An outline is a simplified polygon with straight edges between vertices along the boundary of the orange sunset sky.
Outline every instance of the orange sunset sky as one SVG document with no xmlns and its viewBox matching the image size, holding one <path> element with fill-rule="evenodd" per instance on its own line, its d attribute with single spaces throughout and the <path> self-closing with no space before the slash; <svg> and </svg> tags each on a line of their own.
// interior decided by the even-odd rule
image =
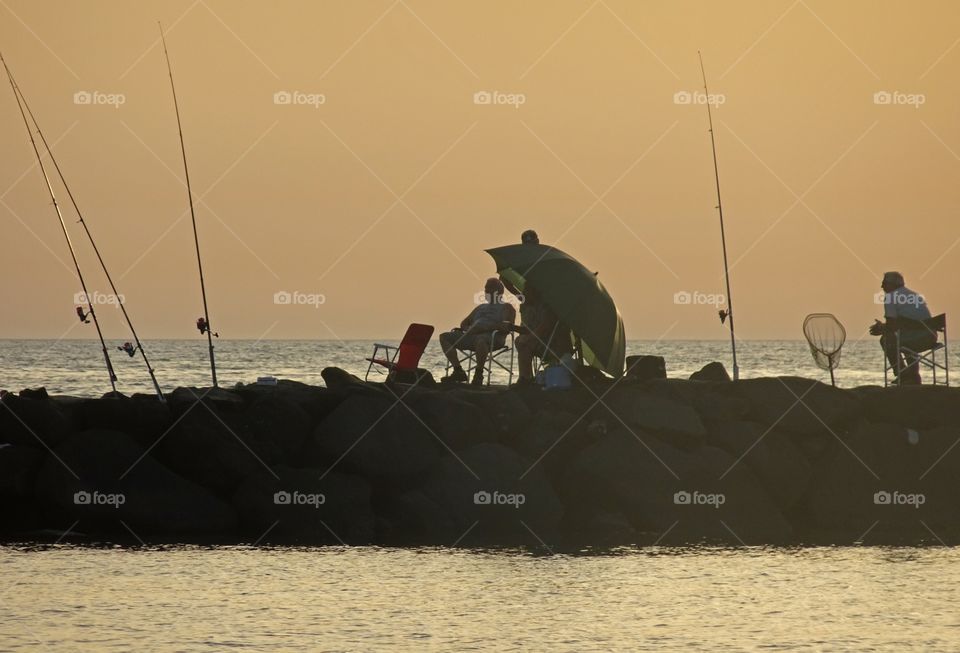
<svg viewBox="0 0 960 653">
<path fill-rule="evenodd" d="M 157 2 L 0 0 L 0 48 L 51 144 L 143 339 L 197 337 L 193 322 L 202 311 L 174 112 L 156 21 L 163 22 L 177 85 L 214 328 L 225 338 L 397 338 L 411 320 L 449 327 L 463 318 L 494 265 L 482 249 L 513 243 L 527 227 L 596 270 L 620 306 L 629 338 L 725 338 L 710 296 L 724 292 L 713 171 L 697 54 L 702 49 L 712 93 L 736 318 L 739 338 L 799 338 L 806 313 L 834 311 L 855 339 L 883 309 L 873 301 L 883 270 L 898 269 L 936 312 L 960 314 L 960 120 L 960 3 L 942 2 L 783 0 L 722 2 L 373 0 L 323 2 L 192 0 Z M 80 289 L 8 83 L 0 91 L 0 307 L 0 338 L 94 337 L 75 317 L 73 295 Z M 110 291 L 72 213 L 65 213 L 92 291 Z M 128 338 L 118 311 L 106 304 L 98 311 L 109 339 Z M 283 291 L 314 299 L 295 305 L 274 302 Z M 687 305 L 674 300 L 685 291 L 697 300 Z"/>
</svg>

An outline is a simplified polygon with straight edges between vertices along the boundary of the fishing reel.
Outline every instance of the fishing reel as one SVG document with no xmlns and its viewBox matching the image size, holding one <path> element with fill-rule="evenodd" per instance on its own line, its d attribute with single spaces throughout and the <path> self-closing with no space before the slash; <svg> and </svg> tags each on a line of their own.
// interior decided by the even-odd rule
<svg viewBox="0 0 960 653">
<path fill-rule="evenodd" d="M 201 316 L 196 320 L 196 326 L 199 331 L 201 335 L 205 335 L 209 332 L 213 337 L 219 337 L 218 333 L 210 331 L 209 324 L 205 318 Z"/>
</svg>

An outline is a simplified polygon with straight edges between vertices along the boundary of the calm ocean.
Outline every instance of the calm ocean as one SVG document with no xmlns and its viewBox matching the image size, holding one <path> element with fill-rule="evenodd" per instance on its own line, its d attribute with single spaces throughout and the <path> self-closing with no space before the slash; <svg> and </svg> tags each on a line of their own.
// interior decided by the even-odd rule
<svg viewBox="0 0 960 653">
<path fill-rule="evenodd" d="M 215 340 L 218 379 L 222 386 L 255 382 L 258 376 L 268 375 L 322 386 L 321 370 L 328 366 L 340 367 L 362 377 L 367 367 L 364 358 L 372 353 L 373 341 L 289 340 Z M 97 396 L 109 390 L 101 352 L 97 342 L 89 340 L 0 340 L 0 388 L 15 391 L 28 387 L 45 386 L 50 393 L 84 396 Z M 742 341 L 737 346 L 742 377 L 796 375 L 829 381 L 829 374 L 816 368 L 805 341 Z M 171 390 L 176 387 L 210 385 L 209 366 L 205 340 L 160 340 L 143 343 L 163 390 Z M 627 354 L 653 354 L 665 357 L 668 377 L 685 378 L 708 362 L 720 361 L 730 370 L 729 341 L 674 340 L 670 341 L 629 341 Z M 845 387 L 883 384 L 883 372 L 881 352 L 875 337 L 845 344 L 836 374 L 838 385 Z M 126 394 L 153 391 L 140 356 L 131 358 L 116 349 L 123 341 L 108 342 L 118 380 L 118 389 Z M 438 378 L 444 374 L 444 360 L 435 337 L 420 363 Z M 960 372 L 960 355 L 951 350 L 951 367 Z M 506 383 L 503 373 L 494 376 L 494 382 Z"/>
</svg>

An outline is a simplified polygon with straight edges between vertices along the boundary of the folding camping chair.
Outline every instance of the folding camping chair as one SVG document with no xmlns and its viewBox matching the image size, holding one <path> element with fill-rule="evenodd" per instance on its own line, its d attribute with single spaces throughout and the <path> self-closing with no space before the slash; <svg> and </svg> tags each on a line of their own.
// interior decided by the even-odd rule
<svg viewBox="0 0 960 653">
<path fill-rule="evenodd" d="M 381 373 L 380 366 L 389 371 L 387 381 L 393 380 L 398 373 L 417 371 L 420 360 L 432 336 L 435 328 L 431 325 L 413 323 L 408 328 L 399 346 L 376 343 L 372 355 L 364 360 L 370 361 L 365 377 L 366 381 L 374 365 L 378 365 L 377 373 Z M 377 356 L 382 350 L 383 356 Z"/>
<path fill-rule="evenodd" d="M 489 352 L 483 368 L 486 376 L 485 385 L 489 386 L 494 366 L 508 374 L 508 387 L 512 384 L 514 361 L 514 345 L 515 333 L 511 331 L 507 332 L 493 331 L 490 335 L 490 343 Z M 469 378 L 476 366 L 476 353 L 471 349 L 457 347 L 458 359 L 460 366 L 464 366 Z M 448 361 L 446 367 L 445 374 L 449 376 L 452 365 Z M 509 353 L 509 366 L 502 360 Z"/>
<path fill-rule="evenodd" d="M 949 386 L 949 355 L 947 345 L 946 318 L 944 313 L 918 323 L 934 337 L 932 345 L 924 348 L 912 348 L 904 344 L 901 340 L 901 330 L 897 329 L 895 333 L 897 352 L 897 360 L 900 361 L 904 355 L 915 364 L 932 370 L 932 385 L 944 384 Z M 890 365 L 884 352 L 884 386 L 901 385 L 901 371 Z M 938 381 L 937 373 L 938 369 L 943 372 L 942 378 Z M 943 350 L 942 360 L 938 360 L 937 352 Z"/>
</svg>

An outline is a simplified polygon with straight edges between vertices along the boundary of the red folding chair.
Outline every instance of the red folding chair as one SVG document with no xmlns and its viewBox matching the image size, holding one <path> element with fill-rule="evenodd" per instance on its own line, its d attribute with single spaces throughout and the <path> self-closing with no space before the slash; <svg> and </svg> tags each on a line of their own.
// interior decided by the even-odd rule
<svg viewBox="0 0 960 653">
<path fill-rule="evenodd" d="M 399 346 L 375 343 L 373 354 L 364 360 L 369 361 L 368 369 L 364 379 L 367 380 L 374 365 L 388 369 L 388 378 L 398 372 L 416 372 L 419 362 L 434 332 L 434 326 L 414 323 L 409 326 Z M 377 355 L 382 351 L 382 356 Z"/>
</svg>

